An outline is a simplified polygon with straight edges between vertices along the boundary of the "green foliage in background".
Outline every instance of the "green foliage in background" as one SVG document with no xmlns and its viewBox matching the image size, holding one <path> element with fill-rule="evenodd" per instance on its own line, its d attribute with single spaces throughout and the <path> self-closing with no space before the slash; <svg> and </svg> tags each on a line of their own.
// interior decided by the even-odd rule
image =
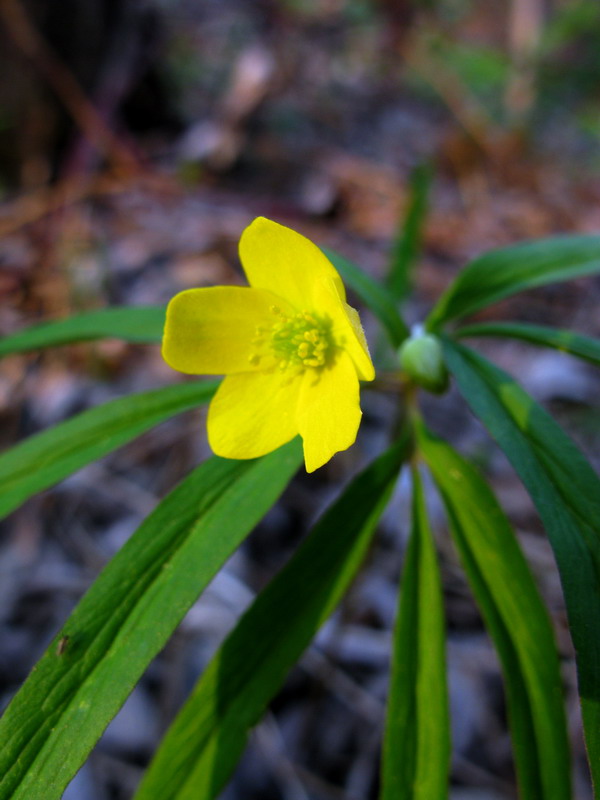
<svg viewBox="0 0 600 800">
<path fill-rule="evenodd" d="M 462 342 L 468 337 L 509 337 L 560 350 L 600 365 L 600 342 L 582 334 L 516 322 L 462 324 L 463 318 L 503 298 L 541 285 L 600 273 L 600 236 L 567 236 L 513 246 L 481 255 L 465 266 L 412 337 L 398 310 L 412 285 L 429 178 L 424 170 L 414 176 L 411 203 L 393 251 L 386 284 L 376 282 L 344 257 L 327 252 L 344 280 L 376 317 L 389 343 L 386 359 L 405 342 L 411 341 L 410 370 L 383 375 L 397 394 L 400 424 L 388 449 L 347 483 L 287 564 L 261 592 L 222 644 L 164 737 L 138 789 L 136 800 L 211 800 L 219 795 L 242 753 L 248 735 L 282 685 L 288 673 L 348 589 L 360 569 L 402 468 L 409 470 L 412 483 L 412 525 L 400 585 L 386 721 L 382 744 L 381 799 L 427 800 L 448 796 L 451 743 L 446 679 L 444 603 L 434 533 L 429 520 L 423 478 L 429 476 L 440 495 L 452 541 L 501 662 L 520 796 L 524 800 L 571 800 L 570 753 L 558 657 L 551 622 L 515 533 L 485 479 L 467 458 L 428 430 L 417 401 L 424 385 L 442 392 L 449 378 L 506 455 L 532 497 L 553 548 L 560 573 L 575 651 L 587 749 L 597 799 L 600 795 L 600 480 L 576 445 L 516 381 Z M 212 457 L 194 469 L 157 507 L 99 575 L 4 713 L 0 726 L 0 800 L 57 800 L 145 670 L 215 574 L 277 500 L 302 462 L 301 447 L 296 440 L 257 460 L 235 461 Z M 175 414 L 210 401 L 217 381 L 193 381 L 113 400 L 32 437 L 0 456 L 0 511 L 4 516 L 31 497 Z M 132 308 L 97 311 L 23 331 L 0 342 L 0 355 L 102 337 L 157 343 L 163 330 L 163 308 Z M 420 336 L 435 344 L 436 359 L 418 362 Z"/>
<path fill-rule="evenodd" d="M 421 6 L 412 33 L 414 50 L 420 55 L 416 63 L 409 63 L 405 78 L 413 90 L 440 101 L 461 119 L 468 118 L 487 129 L 491 139 L 501 130 L 519 129 L 523 131 L 547 130 L 553 135 L 567 127 L 581 142 L 596 145 L 600 136 L 598 86 L 600 67 L 598 52 L 600 44 L 600 6 L 596 0 L 564 0 L 554 3 L 505 3 L 502 10 L 515 19 L 503 40 L 474 36 L 468 23 L 477 13 L 477 4 L 468 0 L 433 0 Z M 512 91 L 522 80 L 526 85 L 526 96 L 515 106 Z"/>
</svg>

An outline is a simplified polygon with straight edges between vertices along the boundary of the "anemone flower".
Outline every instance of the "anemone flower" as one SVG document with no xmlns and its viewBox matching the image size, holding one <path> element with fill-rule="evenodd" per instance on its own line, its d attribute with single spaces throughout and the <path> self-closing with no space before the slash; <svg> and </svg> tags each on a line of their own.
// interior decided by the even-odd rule
<svg viewBox="0 0 600 800">
<path fill-rule="evenodd" d="M 178 294 L 168 304 L 162 354 L 169 366 L 188 374 L 225 374 L 209 408 L 207 425 L 209 445 L 217 455 L 234 459 L 250 459 L 269 453 L 298 435 L 302 436 L 306 469 L 310 473 L 327 462 L 336 453 L 354 444 L 360 422 L 359 380 L 371 381 L 375 374 L 358 313 L 346 303 L 345 289 L 337 271 L 317 246 L 295 231 L 264 218 L 257 218 L 243 231 L 239 248 L 241 261 L 250 287 L 225 286 L 191 289 Z"/>
</svg>

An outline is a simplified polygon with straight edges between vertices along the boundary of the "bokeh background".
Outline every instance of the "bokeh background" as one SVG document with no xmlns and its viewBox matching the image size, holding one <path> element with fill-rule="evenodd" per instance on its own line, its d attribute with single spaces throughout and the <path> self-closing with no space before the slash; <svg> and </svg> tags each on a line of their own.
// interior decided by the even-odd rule
<svg viewBox="0 0 600 800">
<path fill-rule="evenodd" d="M 429 175 L 429 191 L 408 321 L 417 323 L 466 260 L 491 247 L 563 232 L 599 232 L 600 217 L 600 4 L 592 0 L 175 0 L 1 0 L 0 13 L 0 334 L 104 305 L 161 304 L 186 287 L 243 282 L 236 251 L 241 230 L 257 215 L 269 216 L 350 257 L 375 276 L 384 279 L 415 181 Z M 401 481 L 367 565 L 350 595 L 292 674 L 257 730 L 223 800 L 362 800 L 375 797 L 392 623 L 406 534 L 406 495 Z M 202 411 L 178 417 L 31 501 L 4 522 L 0 544 L 0 702 L 5 705 L 90 582 L 165 493 L 198 461 L 208 456 Z M 364 392 L 364 420 L 358 443 L 310 478 L 301 475 L 198 602 L 147 673 L 65 794 L 67 800 L 129 799 L 157 742 L 212 653 L 247 604 L 289 556 L 316 516 L 352 473 L 384 447 L 395 412 L 393 396 Z M 450 689 L 453 715 L 452 800 L 499 800 L 517 797 L 501 682 L 495 657 L 448 539 L 439 503 L 431 492 L 430 505 L 440 550 L 448 620 Z M 0 446 L 5 447 L 94 404 L 181 379 L 162 362 L 157 348 L 105 341 L 8 358 L 0 363 Z M 554 620 L 563 668 L 573 744 L 576 800 L 591 798 L 583 754 L 572 651 L 554 559 L 530 502 L 505 461 L 452 391 L 444 400 L 423 400 L 429 421 L 486 470 L 521 539 Z M 480 346 L 549 407 L 599 466 L 598 376 L 566 356 L 521 345 L 487 341 Z M 590 279 L 519 295 L 479 315 L 491 319 L 512 317 L 600 334 L 599 282 Z M 366 333 L 377 352 L 379 331 L 365 312 Z"/>
</svg>

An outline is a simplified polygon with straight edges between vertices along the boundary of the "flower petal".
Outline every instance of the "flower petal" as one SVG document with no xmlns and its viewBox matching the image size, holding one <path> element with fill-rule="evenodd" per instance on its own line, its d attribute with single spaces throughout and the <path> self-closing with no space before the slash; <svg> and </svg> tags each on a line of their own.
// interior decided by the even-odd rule
<svg viewBox="0 0 600 800">
<path fill-rule="evenodd" d="M 250 285 L 256 288 L 272 290 L 286 299 L 298 310 L 317 310 L 314 300 L 314 285 L 324 279 L 331 280 L 343 302 L 346 298 L 344 286 L 339 275 L 331 263 L 316 245 L 300 234 L 286 227 L 260 216 L 252 222 L 243 232 L 239 247 L 241 261 Z"/>
<path fill-rule="evenodd" d="M 315 284 L 313 289 L 315 296 L 315 308 L 331 319 L 333 337 L 336 345 L 346 351 L 350 356 L 356 368 L 359 379 L 369 381 L 374 380 L 375 372 L 370 356 L 366 340 L 357 311 L 340 298 L 335 288 L 330 281 L 324 280 Z"/>
<path fill-rule="evenodd" d="M 348 333 L 346 348 L 353 360 L 357 369 L 360 380 L 372 381 L 375 377 L 375 370 L 370 355 L 367 342 L 358 312 L 352 307 L 344 303 L 348 320 L 352 329 L 352 334 Z"/>
<path fill-rule="evenodd" d="M 173 368 L 187 374 L 224 374 L 264 369 L 264 360 L 255 365 L 250 360 L 257 348 L 253 341 L 256 337 L 257 328 L 261 323 L 272 324 L 273 315 L 270 309 L 275 305 L 286 310 L 285 301 L 268 291 L 245 287 L 221 286 L 186 290 L 176 295 L 168 304 L 162 350 L 163 359 Z"/>
<path fill-rule="evenodd" d="M 317 371 L 308 369 L 304 374 L 299 397 L 297 419 L 298 429 L 303 439 L 305 462 L 307 472 L 312 472 L 327 462 L 335 453 L 346 449 L 354 443 L 362 414 L 359 403 L 359 383 L 355 367 L 348 353 L 341 351 L 331 366 Z"/>
<path fill-rule="evenodd" d="M 296 375 L 290 379 L 290 374 L 275 370 L 271 372 L 242 373 L 227 376 L 221 384 L 209 407 L 207 426 L 209 443 L 215 453 L 226 458 L 247 459 L 258 457 L 272 451 L 289 441 L 297 434 L 296 411 L 302 376 Z"/>
</svg>

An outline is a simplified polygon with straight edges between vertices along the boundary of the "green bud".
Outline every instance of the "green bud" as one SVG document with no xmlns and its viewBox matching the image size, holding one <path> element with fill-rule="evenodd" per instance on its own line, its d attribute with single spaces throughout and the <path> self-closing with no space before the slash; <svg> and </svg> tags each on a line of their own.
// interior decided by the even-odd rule
<svg viewBox="0 0 600 800">
<path fill-rule="evenodd" d="M 410 338 L 406 339 L 399 349 L 398 353 L 401 366 L 405 373 L 418 385 L 433 393 L 440 394 L 446 390 L 449 382 L 448 372 L 444 362 L 442 348 L 438 338 L 431 334 L 424 333 L 420 326 L 414 328 Z"/>
</svg>

